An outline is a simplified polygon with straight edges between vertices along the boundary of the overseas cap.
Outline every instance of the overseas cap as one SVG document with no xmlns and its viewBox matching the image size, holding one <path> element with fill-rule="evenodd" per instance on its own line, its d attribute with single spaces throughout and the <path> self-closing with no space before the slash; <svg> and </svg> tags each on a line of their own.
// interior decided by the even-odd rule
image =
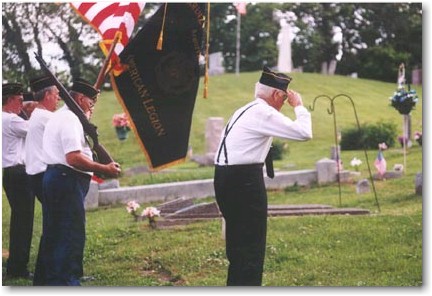
<svg viewBox="0 0 432 296">
<path fill-rule="evenodd" d="M 23 85 L 20 83 L 7 83 L 2 85 L 2 96 L 15 95 L 22 95 L 23 93 Z"/>
<path fill-rule="evenodd" d="M 278 73 L 271 71 L 267 66 L 263 66 L 263 71 L 261 77 L 259 81 L 260 83 L 286 92 L 289 84 L 291 82 L 292 78 L 282 73 Z"/>
<path fill-rule="evenodd" d="M 39 91 L 51 86 L 54 86 L 55 84 L 53 80 L 53 79 L 48 76 L 42 76 L 35 78 L 30 81 L 30 86 L 31 90 L 35 93 L 39 92 Z"/>
<path fill-rule="evenodd" d="M 79 78 L 77 78 L 74 82 L 71 90 L 77 92 L 81 93 L 86 96 L 93 100 L 96 100 L 99 94 L 99 90 L 93 87 L 93 85 L 83 79 Z"/>
</svg>

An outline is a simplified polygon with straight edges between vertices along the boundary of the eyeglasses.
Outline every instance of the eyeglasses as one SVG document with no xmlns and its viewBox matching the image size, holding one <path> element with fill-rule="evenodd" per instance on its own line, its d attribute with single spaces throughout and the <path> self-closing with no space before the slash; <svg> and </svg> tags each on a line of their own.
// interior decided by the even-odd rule
<svg viewBox="0 0 432 296">
<path fill-rule="evenodd" d="M 285 92 L 283 92 L 283 102 L 285 102 L 288 98 L 288 94 Z"/>
</svg>

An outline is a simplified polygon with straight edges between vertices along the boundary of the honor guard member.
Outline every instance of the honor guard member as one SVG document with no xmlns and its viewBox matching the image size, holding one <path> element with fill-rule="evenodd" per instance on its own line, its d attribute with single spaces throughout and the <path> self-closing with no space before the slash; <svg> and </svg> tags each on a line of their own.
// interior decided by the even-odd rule
<svg viewBox="0 0 432 296">
<path fill-rule="evenodd" d="M 28 122 L 17 115 L 22 111 L 23 103 L 23 85 L 19 83 L 8 83 L 2 85 L 2 156 L 3 178 L 3 186 L 11 209 L 9 247 L 9 256 L 7 262 L 6 272 L 7 276 L 16 277 L 32 277 L 28 270 L 28 264 L 32 238 L 34 211 L 34 198 L 24 164 L 24 144 L 28 129 Z"/>
<path fill-rule="evenodd" d="M 30 87 L 34 95 L 34 99 L 37 104 L 29 120 L 29 126 L 25 143 L 25 155 L 26 171 L 29 176 L 33 191 L 39 201 L 42 205 L 42 210 L 43 222 L 46 216 L 42 200 L 42 184 L 43 176 L 47 166 L 42 158 L 43 154 L 43 136 L 46 124 L 52 116 L 57 108 L 60 100 L 59 91 L 53 80 L 48 76 L 43 76 L 30 80 Z M 40 260 L 41 253 L 38 253 L 38 257 L 36 263 L 34 283 L 43 282 L 38 276 L 43 275 L 44 273 L 37 270 L 42 267 Z M 43 238 L 41 239 L 39 249 L 42 249 Z"/>
<path fill-rule="evenodd" d="M 19 116 L 28 121 L 33 111 L 37 105 L 39 103 L 34 100 L 33 92 L 24 92 L 23 95 L 23 106 L 22 110 L 19 114 Z"/>
<path fill-rule="evenodd" d="M 83 255 L 85 243 L 85 216 L 84 199 L 89 189 L 90 181 L 93 171 L 108 176 L 117 177 L 120 172 L 120 167 L 118 163 L 101 164 L 93 161 L 92 152 L 86 139 L 82 125 L 78 117 L 65 105 L 57 111 L 47 123 L 43 138 L 44 162 L 48 165 L 43 178 L 43 201 L 47 214 L 43 232 L 44 241 L 42 253 L 45 275 L 45 285 L 53 286 L 70 285 L 80 285 L 80 278 L 83 274 Z M 92 115 L 99 93 L 91 84 L 80 79 L 74 82 L 70 94 L 89 119 Z"/>
<path fill-rule="evenodd" d="M 233 115 L 223 131 L 219 148 L 215 156 L 215 171 L 214 182 L 215 194 L 217 203 L 226 223 L 226 253 L 229 263 L 227 285 L 254 286 L 261 285 L 266 245 L 267 217 L 267 195 L 263 177 L 264 160 L 266 163 L 267 175 L 273 178 L 272 164 L 267 157 L 272 143 L 272 137 L 301 141 L 312 139 L 311 115 L 303 105 L 299 94 L 291 90 L 287 90 L 291 78 L 281 73 L 272 72 L 268 67 L 264 67 L 260 80 L 255 85 L 255 100 L 237 110 Z M 279 112 L 285 102 L 294 108 L 296 119 L 292 120 Z"/>
</svg>

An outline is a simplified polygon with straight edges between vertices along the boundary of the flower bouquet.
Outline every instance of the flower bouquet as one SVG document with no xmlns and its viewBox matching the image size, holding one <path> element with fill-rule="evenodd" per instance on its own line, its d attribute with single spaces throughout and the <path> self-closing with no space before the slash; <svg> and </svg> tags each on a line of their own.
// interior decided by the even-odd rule
<svg viewBox="0 0 432 296">
<path fill-rule="evenodd" d="M 422 145 L 422 133 L 417 131 L 416 131 L 414 135 L 414 138 L 421 147 Z"/>
<path fill-rule="evenodd" d="M 357 157 L 355 157 L 351 160 L 350 165 L 356 169 L 354 170 L 358 172 L 359 171 L 359 167 L 362 163 L 362 161 L 361 160 L 356 158 Z"/>
<path fill-rule="evenodd" d="M 157 208 L 153 207 L 148 207 L 143 210 L 141 214 L 138 214 L 137 211 L 140 206 L 136 201 L 129 201 L 126 205 L 126 209 L 128 213 L 129 213 L 134 217 L 136 221 L 140 221 L 146 218 L 148 219 L 149 223 L 149 224 L 152 228 L 156 228 L 156 217 L 160 217 L 160 212 Z"/>
<path fill-rule="evenodd" d="M 418 101 L 418 97 L 415 90 L 410 90 L 410 88 L 407 92 L 404 88 L 401 88 L 396 91 L 392 97 L 390 97 L 391 104 L 392 108 L 393 106 L 400 114 L 405 115 L 409 114 L 415 106 Z"/>
<path fill-rule="evenodd" d="M 126 114 L 124 113 L 120 113 L 122 114 L 114 114 L 113 118 L 112 119 L 112 123 L 116 130 L 116 132 L 118 139 L 122 141 L 128 138 L 128 133 L 130 130 L 130 122 Z"/>
</svg>

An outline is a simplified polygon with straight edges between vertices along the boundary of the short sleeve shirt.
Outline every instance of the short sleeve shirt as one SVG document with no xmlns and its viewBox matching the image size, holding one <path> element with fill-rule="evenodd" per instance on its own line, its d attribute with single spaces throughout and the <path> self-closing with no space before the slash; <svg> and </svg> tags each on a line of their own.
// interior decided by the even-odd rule
<svg viewBox="0 0 432 296">
<path fill-rule="evenodd" d="M 47 123 L 43 137 L 43 148 L 44 152 L 43 157 L 43 161 L 47 164 L 61 164 L 75 169 L 66 162 L 66 155 L 71 152 L 79 151 L 86 157 L 92 160 L 92 152 L 85 139 L 83 127 L 77 116 L 65 105 L 53 114 L 52 118 Z M 92 174 L 89 171 L 84 173 Z"/>
<path fill-rule="evenodd" d="M 5 168 L 24 164 L 25 153 L 24 149 L 25 139 L 28 129 L 28 122 L 17 115 L 13 113 L 2 112 L 2 167 Z"/>
</svg>

